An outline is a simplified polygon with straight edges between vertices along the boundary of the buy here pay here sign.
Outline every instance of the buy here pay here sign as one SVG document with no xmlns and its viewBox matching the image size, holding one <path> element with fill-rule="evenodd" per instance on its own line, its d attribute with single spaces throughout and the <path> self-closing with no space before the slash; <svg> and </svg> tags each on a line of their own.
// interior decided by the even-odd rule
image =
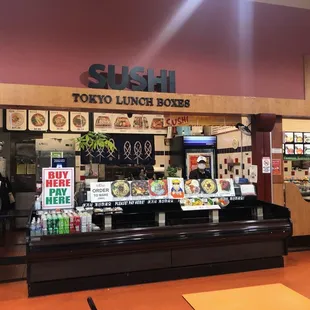
<svg viewBox="0 0 310 310">
<path fill-rule="evenodd" d="M 72 208 L 74 205 L 74 168 L 42 168 L 42 209 L 67 208 Z"/>
</svg>

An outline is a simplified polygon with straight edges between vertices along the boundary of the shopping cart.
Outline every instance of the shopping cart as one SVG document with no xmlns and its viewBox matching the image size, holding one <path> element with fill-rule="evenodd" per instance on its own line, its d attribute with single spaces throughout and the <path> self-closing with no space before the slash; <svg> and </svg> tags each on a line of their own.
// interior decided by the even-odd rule
<svg viewBox="0 0 310 310">
<path fill-rule="evenodd" d="M 88 297 L 87 300 L 89 306 L 91 310 L 97 310 L 96 306 L 92 298 L 90 297 Z"/>
</svg>

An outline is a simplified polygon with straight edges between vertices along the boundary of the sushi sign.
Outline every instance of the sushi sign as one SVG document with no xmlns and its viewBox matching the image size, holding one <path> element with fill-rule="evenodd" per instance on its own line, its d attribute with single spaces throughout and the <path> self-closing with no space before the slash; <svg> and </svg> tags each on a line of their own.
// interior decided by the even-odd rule
<svg viewBox="0 0 310 310">
<path fill-rule="evenodd" d="M 74 205 L 74 168 L 42 168 L 42 209 L 68 208 L 72 208 Z"/>
</svg>

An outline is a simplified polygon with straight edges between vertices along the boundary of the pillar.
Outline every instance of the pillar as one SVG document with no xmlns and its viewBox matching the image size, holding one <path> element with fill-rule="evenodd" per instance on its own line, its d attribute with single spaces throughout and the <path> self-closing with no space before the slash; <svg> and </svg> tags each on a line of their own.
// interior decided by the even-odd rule
<svg viewBox="0 0 310 310">
<path fill-rule="evenodd" d="M 273 130 L 276 120 L 276 115 L 272 114 L 259 114 L 252 116 L 252 123 L 251 127 L 252 133 L 252 164 L 258 166 L 257 187 L 257 199 L 268 202 L 272 202 L 272 173 L 263 173 L 262 164 L 263 157 L 267 157 L 271 159 L 271 131 Z"/>
</svg>

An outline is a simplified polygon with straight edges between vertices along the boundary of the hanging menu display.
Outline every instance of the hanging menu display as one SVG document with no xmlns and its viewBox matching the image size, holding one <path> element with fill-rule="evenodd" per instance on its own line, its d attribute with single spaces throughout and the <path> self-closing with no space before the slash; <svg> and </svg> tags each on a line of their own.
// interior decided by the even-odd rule
<svg viewBox="0 0 310 310">
<path fill-rule="evenodd" d="M 105 132 L 114 133 L 118 132 L 129 133 L 147 133 L 162 134 L 166 134 L 167 130 L 164 126 L 164 117 L 161 115 L 142 115 L 134 114 L 130 117 L 126 114 L 112 114 L 98 113 L 94 113 L 94 132 Z"/>
<path fill-rule="evenodd" d="M 34 131 L 47 131 L 48 129 L 48 111 L 29 110 L 28 113 L 28 129 Z"/>
<path fill-rule="evenodd" d="M 283 146 L 284 159 L 287 160 L 309 160 L 310 154 L 310 133 L 308 132 L 302 133 L 304 132 L 285 132 L 283 138 L 284 143 Z"/>
<path fill-rule="evenodd" d="M 86 112 L 70 112 L 70 130 L 73 132 L 88 132 L 89 130 L 89 114 Z"/>
<path fill-rule="evenodd" d="M 26 114 L 27 116 L 27 111 L 25 110 L 8 109 L 7 111 L 6 109 L 6 126 L 7 130 L 18 131 L 23 131 L 27 129 L 27 119 Z"/>
<path fill-rule="evenodd" d="M 145 200 L 148 203 L 163 203 L 170 201 L 179 200 L 182 210 L 216 209 L 227 206 L 232 199 L 236 198 L 234 184 L 232 179 L 221 179 L 185 180 L 182 178 L 173 177 L 166 180 L 136 180 L 132 181 L 118 180 L 111 182 L 107 182 L 91 183 L 90 199 L 92 203 L 110 203 L 114 202 L 118 205 L 132 205 L 139 204 L 143 205 Z"/>
<path fill-rule="evenodd" d="M 58 131 L 65 132 L 69 130 L 69 123 L 68 121 L 69 117 L 69 113 L 65 111 L 50 111 L 50 120 L 49 118 L 50 126 L 50 130 L 53 131 Z"/>
</svg>

